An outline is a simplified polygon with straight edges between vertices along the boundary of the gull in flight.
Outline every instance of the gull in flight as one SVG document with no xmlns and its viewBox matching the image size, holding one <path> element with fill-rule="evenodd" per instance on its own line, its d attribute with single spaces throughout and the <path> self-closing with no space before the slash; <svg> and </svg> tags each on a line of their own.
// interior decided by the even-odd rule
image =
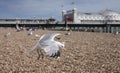
<svg viewBox="0 0 120 73">
<path fill-rule="evenodd" d="M 63 43 L 60 43 L 60 42 L 54 40 L 55 37 L 61 34 L 60 33 L 50 33 L 50 34 L 44 34 L 43 36 L 42 35 L 38 43 L 33 47 L 29 53 L 31 53 L 32 51 L 37 50 L 37 53 L 38 53 L 38 60 L 40 58 L 40 55 L 42 56 L 43 59 L 43 55 L 44 55 L 41 50 L 43 50 L 46 53 L 46 55 L 50 56 L 50 57 L 58 58 L 60 56 L 60 49 L 63 49 L 64 48 L 64 42 Z M 41 53 L 41 54 L 40 54 Z"/>
<path fill-rule="evenodd" d="M 11 34 L 9 31 L 8 33 L 3 36 L 7 37 L 11 35 Z"/>
</svg>

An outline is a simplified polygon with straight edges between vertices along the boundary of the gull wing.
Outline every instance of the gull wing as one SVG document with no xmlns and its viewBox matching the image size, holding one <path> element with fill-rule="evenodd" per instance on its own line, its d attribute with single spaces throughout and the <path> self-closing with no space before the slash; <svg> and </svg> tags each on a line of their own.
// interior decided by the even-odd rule
<svg viewBox="0 0 120 73">
<path fill-rule="evenodd" d="M 39 41 L 43 42 L 46 41 L 50 40 L 53 41 L 56 36 L 60 35 L 60 33 L 53 33 L 49 34 L 46 34 L 42 36 L 41 37 Z"/>
<path fill-rule="evenodd" d="M 48 45 L 43 47 L 43 48 L 47 55 L 54 57 L 56 54 L 56 57 L 59 52 L 59 47 L 57 43 L 53 41 L 46 41 L 46 44 L 43 45 Z"/>
<path fill-rule="evenodd" d="M 16 28 L 17 30 L 21 30 L 19 26 L 17 25 L 19 24 L 16 24 Z"/>
</svg>

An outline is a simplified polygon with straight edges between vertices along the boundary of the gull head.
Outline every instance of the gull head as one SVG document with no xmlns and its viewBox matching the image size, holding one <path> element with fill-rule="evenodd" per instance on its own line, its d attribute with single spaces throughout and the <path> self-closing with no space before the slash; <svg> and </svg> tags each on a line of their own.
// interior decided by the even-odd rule
<svg viewBox="0 0 120 73">
<path fill-rule="evenodd" d="M 65 45 L 65 42 L 60 43 L 58 44 L 60 48 L 64 49 Z"/>
</svg>

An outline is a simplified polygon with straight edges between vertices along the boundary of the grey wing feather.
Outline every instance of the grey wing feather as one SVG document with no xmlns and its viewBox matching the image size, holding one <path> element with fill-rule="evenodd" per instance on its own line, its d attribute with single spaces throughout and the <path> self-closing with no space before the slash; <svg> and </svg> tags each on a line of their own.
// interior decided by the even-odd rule
<svg viewBox="0 0 120 73">
<path fill-rule="evenodd" d="M 47 55 L 51 56 L 56 54 L 59 50 L 59 46 L 55 43 L 51 42 L 52 44 L 45 47 L 44 48 L 45 51 Z"/>
<path fill-rule="evenodd" d="M 43 42 L 42 41 L 50 40 L 54 40 L 55 37 L 61 34 L 59 33 L 53 33 L 51 34 L 46 34 L 41 37 L 39 41 Z"/>
</svg>

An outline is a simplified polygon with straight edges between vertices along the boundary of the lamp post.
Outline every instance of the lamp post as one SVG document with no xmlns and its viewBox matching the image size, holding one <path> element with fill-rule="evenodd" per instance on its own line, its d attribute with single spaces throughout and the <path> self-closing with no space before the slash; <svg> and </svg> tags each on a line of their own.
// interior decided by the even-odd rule
<svg viewBox="0 0 120 73">
<path fill-rule="evenodd" d="M 68 30 L 69 30 L 68 26 L 67 21 L 68 16 L 65 16 L 65 29 Z"/>
</svg>

